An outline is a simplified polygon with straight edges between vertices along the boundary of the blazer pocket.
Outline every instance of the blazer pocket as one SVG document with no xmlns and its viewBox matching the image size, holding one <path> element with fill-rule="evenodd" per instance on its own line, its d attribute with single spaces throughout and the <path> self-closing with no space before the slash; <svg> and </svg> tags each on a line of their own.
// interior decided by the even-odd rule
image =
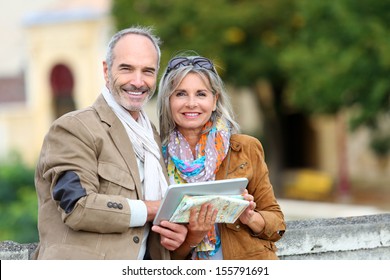
<svg viewBox="0 0 390 280">
<path fill-rule="evenodd" d="M 231 230 L 237 232 L 241 231 L 242 227 L 242 225 L 237 218 L 237 221 L 234 223 L 226 224 L 226 227 Z"/>
<path fill-rule="evenodd" d="M 248 177 L 248 171 L 249 165 L 248 161 L 244 161 L 240 163 L 235 165 L 230 168 L 227 174 L 228 178 L 235 178 L 244 177 Z"/>
<path fill-rule="evenodd" d="M 98 174 L 100 178 L 100 193 L 116 195 L 124 194 L 122 195 L 128 196 L 128 192 L 135 190 L 135 186 L 133 178 L 130 172 L 124 170 L 113 164 L 105 162 L 98 162 Z"/>
</svg>

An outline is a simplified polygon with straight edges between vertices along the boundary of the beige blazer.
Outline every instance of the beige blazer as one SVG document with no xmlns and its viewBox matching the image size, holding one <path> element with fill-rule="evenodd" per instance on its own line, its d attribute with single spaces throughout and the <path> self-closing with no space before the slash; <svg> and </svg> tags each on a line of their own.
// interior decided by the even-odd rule
<svg viewBox="0 0 390 280">
<path fill-rule="evenodd" d="M 129 228 L 131 212 L 126 199 L 141 199 L 141 184 L 136 159 L 132 145 L 121 122 L 109 107 L 101 94 L 91 107 L 66 114 L 54 122 L 45 138 L 37 166 L 35 181 L 39 204 L 38 225 L 40 242 L 35 255 L 36 259 L 137 259 L 144 233 L 144 227 Z M 72 170 L 78 175 L 81 184 L 87 194 L 79 199 L 71 212 L 67 213 L 59 206 L 59 202 L 53 199 L 53 188 L 61 174 L 68 170 Z M 169 252 L 160 245 L 159 236 L 150 231 L 148 246 L 152 259 L 169 259 Z M 160 139 L 154 127 L 156 141 L 160 144 Z M 165 171 L 165 166 L 161 156 L 161 164 Z"/>
</svg>

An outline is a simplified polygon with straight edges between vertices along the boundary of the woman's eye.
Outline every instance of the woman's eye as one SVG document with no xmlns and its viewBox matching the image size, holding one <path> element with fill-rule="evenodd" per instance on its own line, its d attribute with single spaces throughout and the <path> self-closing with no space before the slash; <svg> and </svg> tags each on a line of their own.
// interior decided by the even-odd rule
<svg viewBox="0 0 390 280">
<path fill-rule="evenodd" d="M 182 91 L 178 91 L 177 93 L 176 91 L 176 96 L 178 97 L 186 95 L 184 94 L 186 93 Z"/>
</svg>

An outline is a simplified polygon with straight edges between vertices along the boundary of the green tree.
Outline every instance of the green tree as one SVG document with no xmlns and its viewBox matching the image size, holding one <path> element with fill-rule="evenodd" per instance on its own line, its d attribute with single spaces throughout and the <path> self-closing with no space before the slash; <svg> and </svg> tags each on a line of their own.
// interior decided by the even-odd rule
<svg viewBox="0 0 390 280">
<path fill-rule="evenodd" d="M 389 26 L 390 18 L 390 2 L 377 0 L 373 1 L 364 0 L 360 1 L 347 0 L 335 1 L 321 1 L 297 0 L 294 15 L 295 21 L 299 23 L 296 31 L 280 57 L 280 64 L 285 71 L 285 75 L 289 77 L 287 95 L 292 105 L 309 113 L 322 113 L 338 115 L 337 120 L 342 127 L 336 135 L 339 145 L 339 192 L 348 193 L 349 186 L 347 168 L 345 136 L 348 125 L 342 114 L 347 107 L 350 118 L 349 126 L 352 130 L 363 125 L 369 127 L 372 131 L 371 147 L 378 156 L 387 156 L 390 151 L 390 131 L 383 127 L 384 118 L 390 118 L 390 56 L 389 52 L 390 46 Z"/>
<path fill-rule="evenodd" d="M 333 1 L 321 1 L 297 0 L 294 15 L 299 27 L 280 57 L 282 67 L 289 78 L 289 91 L 292 104 L 308 112 L 313 112 L 337 114 L 342 108 L 352 108 L 353 115 L 351 127 L 355 128 L 361 125 L 366 125 L 374 129 L 378 128 L 378 118 L 390 112 L 390 38 L 389 34 L 390 10 L 390 1 L 371 1 L 366 0 L 358 1 L 349 0 Z"/>
</svg>

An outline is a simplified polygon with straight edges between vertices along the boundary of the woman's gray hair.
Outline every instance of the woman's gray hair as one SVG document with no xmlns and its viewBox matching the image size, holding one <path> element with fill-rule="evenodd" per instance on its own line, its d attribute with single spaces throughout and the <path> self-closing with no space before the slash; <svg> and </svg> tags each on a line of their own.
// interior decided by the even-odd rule
<svg viewBox="0 0 390 280">
<path fill-rule="evenodd" d="M 108 45 L 106 56 L 106 61 L 109 73 L 111 73 L 111 69 L 113 64 L 114 58 L 114 54 L 113 50 L 115 47 L 118 41 L 123 37 L 130 34 L 135 34 L 144 36 L 150 39 L 150 40 L 153 44 L 157 52 L 158 56 L 158 58 L 157 65 L 159 69 L 161 55 L 161 51 L 160 48 L 161 42 L 160 38 L 153 34 L 154 31 L 152 27 L 142 26 L 134 26 L 121 30 L 112 36 L 112 37 Z"/>
<path fill-rule="evenodd" d="M 232 134 L 240 132 L 239 124 L 235 121 L 232 107 L 229 96 L 225 88 L 223 81 L 217 73 L 216 69 L 210 70 L 205 68 L 195 67 L 193 65 L 181 66 L 175 69 L 172 69 L 168 74 L 166 67 L 159 84 L 157 104 L 161 141 L 163 145 L 166 145 L 169 139 L 170 133 L 175 129 L 176 125 L 173 119 L 170 106 L 170 97 L 185 77 L 190 73 L 197 73 L 203 80 L 208 80 L 211 86 L 211 90 L 214 95 L 218 95 L 216 106 L 216 110 L 212 112 L 211 119 L 214 125 L 218 118 L 224 118 L 230 126 Z M 198 56 L 185 56 L 192 59 Z M 183 57 L 183 55 L 179 55 L 175 57 Z"/>
</svg>

